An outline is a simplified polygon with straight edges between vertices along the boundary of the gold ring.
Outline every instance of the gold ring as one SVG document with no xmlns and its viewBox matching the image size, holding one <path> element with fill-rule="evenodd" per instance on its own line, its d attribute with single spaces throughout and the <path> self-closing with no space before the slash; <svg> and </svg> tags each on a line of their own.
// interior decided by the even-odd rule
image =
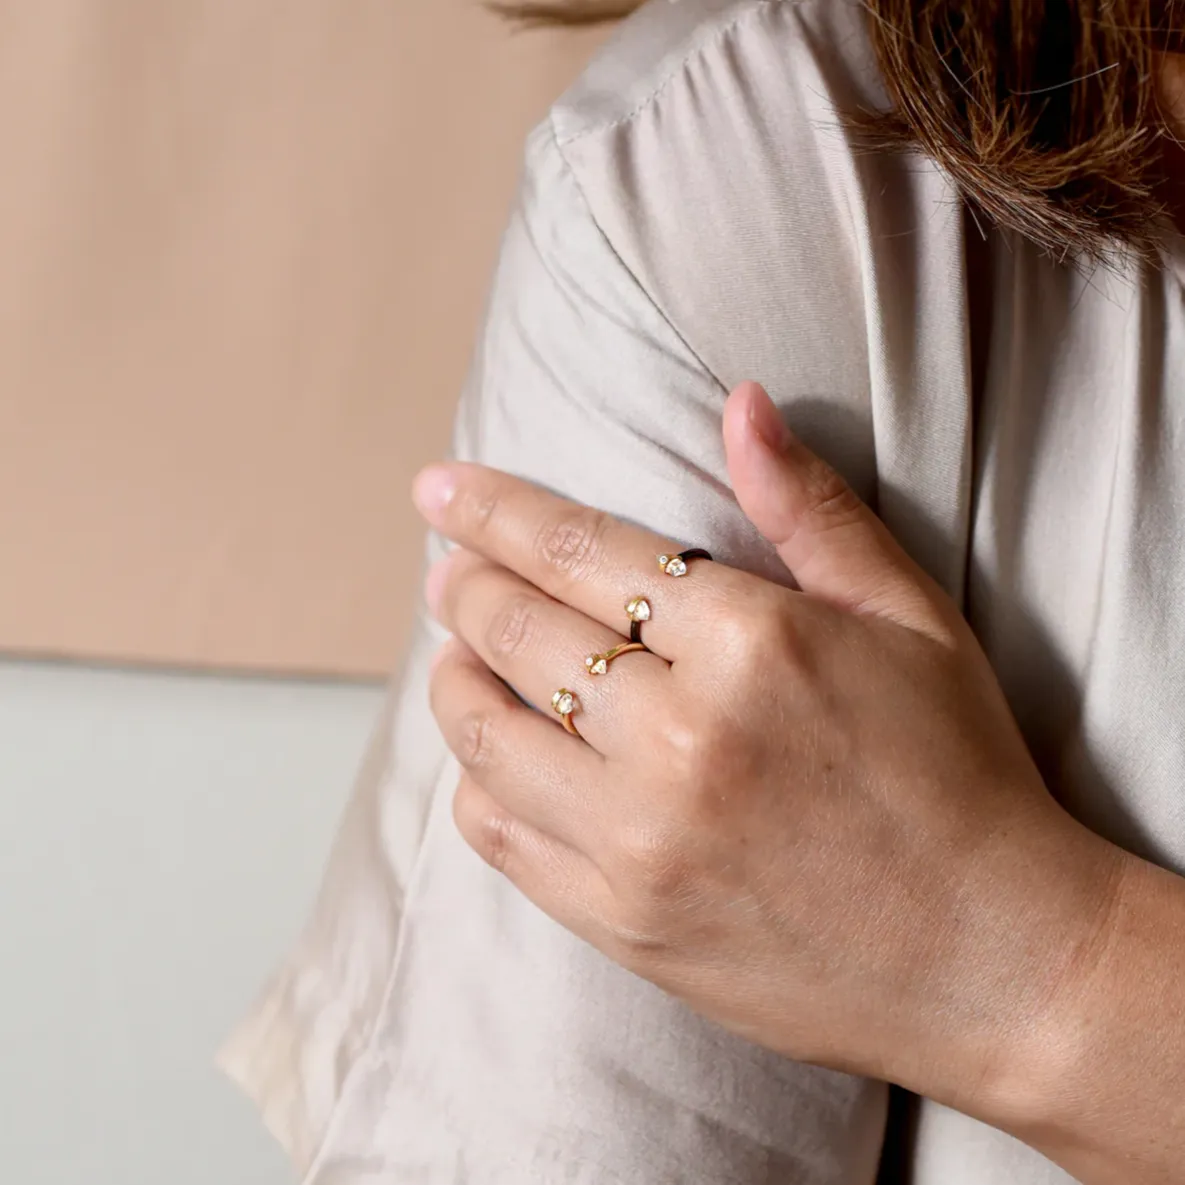
<svg viewBox="0 0 1185 1185">
<path fill-rule="evenodd" d="M 651 605 L 645 597 L 636 596 L 626 604 L 625 609 L 631 623 L 629 636 L 631 644 L 641 645 L 641 626 L 651 618 L 652 612 Z"/>
<path fill-rule="evenodd" d="M 566 730 L 575 737 L 580 735 L 575 725 L 573 716 L 580 706 L 578 699 L 574 693 L 565 688 L 561 688 L 552 697 L 553 710 L 560 716 Z"/>
<path fill-rule="evenodd" d="M 680 553 L 664 554 L 657 557 L 658 564 L 665 574 L 677 578 L 682 577 L 687 574 L 689 564 L 692 560 L 701 559 L 712 561 L 711 553 L 703 549 L 692 549 Z"/>
<path fill-rule="evenodd" d="M 643 651 L 647 648 L 638 640 L 622 643 L 603 654 L 594 654 L 586 657 L 585 664 L 590 675 L 599 676 L 607 673 L 610 665 L 616 658 L 623 654 L 638 651 Z"/>
</svg>

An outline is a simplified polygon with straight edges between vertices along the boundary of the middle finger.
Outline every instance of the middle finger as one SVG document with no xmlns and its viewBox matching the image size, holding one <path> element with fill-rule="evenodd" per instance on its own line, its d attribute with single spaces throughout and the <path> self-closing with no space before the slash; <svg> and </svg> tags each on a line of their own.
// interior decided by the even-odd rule
<svg viewBox="0 0 1185 1185">
<path fill-rule="evenodd" d="M 626 747 L 634 737 L 648 704 L 658 704 L 671 670 L 667 662 L 644 650 L 619 656 L 605 675 L 590 676 L 585 656 L 604 654 L 628 639 L 566 605 L 557 602 L 519 576 L 471 552 L 453 551 L 430 576 L 434 612 L 447 629 L 464 641 L 526 701 L 560 721 L 551 710 L 551 696 L 562 687 L 575 692 L 581 708 L 574 720 L 582 738 L 605 755 Z"/>
<path fill-rule="evenodd" d="M 754 578 L 722 564 L 694 561 L 685 579 L 672 580 L 659 566 L 656 558 L 678 551 L 681 545 L 499 471 L 472 464 L 453 463 L 427 469 L 418 480 L 418 503 L 434 527 L 457 544 L 511 570 L 543 591 L 612 629 L 630 630 L 625 604 L 639 596 L 652 605 L 652 617 L 643 628 L 643 638 L 652 651 L 671 661 L 697 655 L 716 643 L 720 616 L 742 596 L 753 594 Z M 443 489 L 452 490 L 443 500 L 424 491 Z"/>
</svg>

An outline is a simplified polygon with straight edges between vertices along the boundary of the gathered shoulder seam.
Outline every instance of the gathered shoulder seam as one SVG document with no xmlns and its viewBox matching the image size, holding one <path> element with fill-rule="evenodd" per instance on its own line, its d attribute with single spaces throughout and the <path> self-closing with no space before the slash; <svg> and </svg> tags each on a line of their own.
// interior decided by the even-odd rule
<svg viewBox="0 0 1185 1185">
<path fill-rule="evenodd" d="M 747 6 L 733 15 L 730 19 L 712 29 L 711 35 L 691 43 L 684 55 L 668 70 L 654 87 L 627 112 L 604 122 L 594 123 L 565 135 L 560 134 L 552 121 L 553 132 L 558 147 L 563 148 L 588 136 L 607 132 L 632 121 L 658 99 L 665 89 L 688 68 L 692 62 L 728 36 L 742 23 L 756 15 L 776 7 L 800 6 L 805 0 L 752 0 Z M 682 0 L 667 0 L 671 3 L 678 3 Z"/>
</svg>

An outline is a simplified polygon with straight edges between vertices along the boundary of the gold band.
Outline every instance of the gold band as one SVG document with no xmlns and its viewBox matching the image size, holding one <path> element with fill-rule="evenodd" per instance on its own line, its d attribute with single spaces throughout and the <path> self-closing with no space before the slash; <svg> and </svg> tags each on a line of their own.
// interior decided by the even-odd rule
<svg viewBox="0 0 1185 1185">
<path fill-rule="evenodd" d="M 575 694 L 565 688 L 561 688 L 552 697 L 553 710 L 559 715 L 566 730 L 574 736 L 579 736 L 573 717 L 580 706 L 579 701 Z"/>
<path fill-rule="evenodd" d="M 586 657 L 585 664 L 590 675 L 595 677 L 606 674 L 612 662 L 622 654 L 639 651 L 645 651 L 646 647 L 639 641 L 631 641 L 622 643 L 603 654 L 593 654 Z"/>
</svg>

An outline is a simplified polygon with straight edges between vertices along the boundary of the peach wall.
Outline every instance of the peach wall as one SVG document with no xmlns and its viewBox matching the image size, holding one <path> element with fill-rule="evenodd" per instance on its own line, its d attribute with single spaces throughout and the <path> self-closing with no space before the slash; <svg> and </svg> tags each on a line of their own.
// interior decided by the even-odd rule
<svg viewBox="0 0 1185 1185">
<path fill-rule="evenodd" d="M 522 135 L 591 49 L 595 33 L 512 33 L 471 0 L 57 0 L 0 0 L 0 650 L 109 660 L 302 672 L 382 674 L 396 659 L 419 567 L 420 531 L 406 500 L 412 471 L 442 448 L 514 180 Z"/>
</svg>

